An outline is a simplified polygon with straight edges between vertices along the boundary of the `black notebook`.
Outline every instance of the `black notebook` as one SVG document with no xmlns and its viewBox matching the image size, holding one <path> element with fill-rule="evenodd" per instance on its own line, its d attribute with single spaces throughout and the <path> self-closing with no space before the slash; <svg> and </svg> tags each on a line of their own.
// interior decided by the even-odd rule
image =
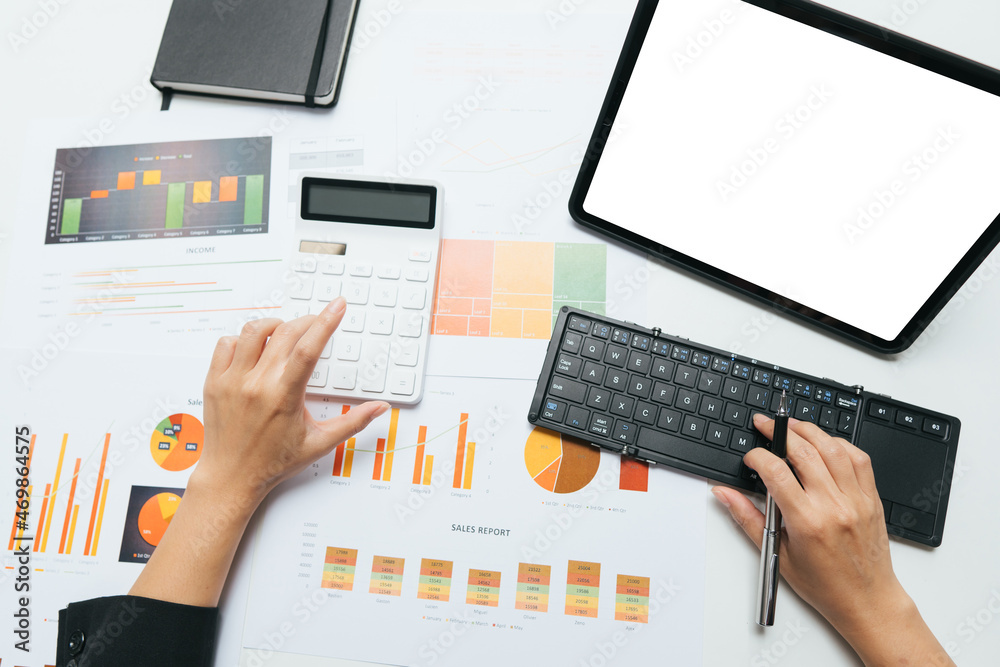
<svg viewBox="0 0 1000 667">
<path fill-rule="evenodd" d="M 271 100 L 329 107 L 336 102 L 358 2 L 354 0 L 249 0 L 214 2 L 203 0 L 174 0 L 169 15 L 150 81 L 157 89 Z"/>
</svg>

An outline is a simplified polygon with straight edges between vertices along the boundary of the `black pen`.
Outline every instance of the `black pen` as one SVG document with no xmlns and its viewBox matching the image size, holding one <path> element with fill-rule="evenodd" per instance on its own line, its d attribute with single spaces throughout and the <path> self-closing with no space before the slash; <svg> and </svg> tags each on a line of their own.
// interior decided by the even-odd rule
<svg viewBox="0 0 1000 667">
<path fill-rule="evenodd" d="M 766 498 L 765 523 L 761 547 L 761 555 L 757 604 L 758 611 L 757 620 L 758 625 L 767 627 L 774 625 L 775 603 L 779 572 L 779 553 L 781 522 L 781 513 L 769 491 Z M 771 452 L 782 459 L 786 458 L 788 420 L 789 416 L 787 393 L 783 390 L 778 409 L 774 422 Z"/>
</svg>

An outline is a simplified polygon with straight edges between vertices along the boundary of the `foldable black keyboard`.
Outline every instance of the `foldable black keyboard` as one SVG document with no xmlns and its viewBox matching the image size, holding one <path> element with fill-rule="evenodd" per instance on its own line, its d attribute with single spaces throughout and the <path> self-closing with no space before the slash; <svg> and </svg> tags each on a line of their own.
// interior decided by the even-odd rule
<svg viewBox="0 0 1000 667">
<path fill-rule="evenodd" d="M 529 422 L 650 463 L 660 463 L 750 491 L 764 490 L 755 473 L 742 463 L 742 455 L 754 447 L 770 445 L 751 424 L 754 411 L 774 415 L 783 389 L 791 399 L 792 417 L 816 423 L 829 434 L 847 439 L 870 455 L 890 534 L 935 547 L 941 543 L 960 429 L 959 419 L 907 404 L 883 395 L 743 357 L 582 310 L 564 307 L 560 310 L 529 412 Z"/>
</svg>

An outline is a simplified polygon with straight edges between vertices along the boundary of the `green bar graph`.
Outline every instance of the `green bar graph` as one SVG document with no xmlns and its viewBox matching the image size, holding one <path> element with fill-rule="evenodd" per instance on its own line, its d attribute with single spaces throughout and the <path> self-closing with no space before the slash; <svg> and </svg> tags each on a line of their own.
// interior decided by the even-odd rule
<svg viewBox="0 0 1000 667">
<path fill-rule="evenodd" d="M 170 183 L 168 186 L 165 223 L 165 228 L 170 229 L 180 229 L 183 225 L 184 210 L 186 194 L 186 183 L 181 182 L 179 183 Z"/>
<path fill-rule="evenodd" d="M 82 206 L 82 198 L 64 199 L 60 233 L 63 234 L 75 234 L 79 233 L 79 229 Z"/>
<path fill-rule="evenodd" d="M 245 191 L 244 195 L 245 199 L 244 225 L 258 225 L 262 224 L 263 216 L 263 203 L 264 179 L 263 175 L 249 175 L 245 177 Z"/>
</svg>

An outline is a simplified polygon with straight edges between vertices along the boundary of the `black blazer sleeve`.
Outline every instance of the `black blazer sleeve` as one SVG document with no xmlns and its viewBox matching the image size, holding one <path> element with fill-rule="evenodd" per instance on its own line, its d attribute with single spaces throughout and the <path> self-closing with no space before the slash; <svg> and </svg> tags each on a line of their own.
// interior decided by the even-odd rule
<svg viewBox="0 0 1000 667">
<path fill-rule="evenodd" d="M 219 608 L 198 607 L 133 596 L 112 596 L 72 603 L 60 612 L 56 667 L 138 666 L 151 667 L 170 666 L 211 667 L 213 660 Z"/>
</svg>

